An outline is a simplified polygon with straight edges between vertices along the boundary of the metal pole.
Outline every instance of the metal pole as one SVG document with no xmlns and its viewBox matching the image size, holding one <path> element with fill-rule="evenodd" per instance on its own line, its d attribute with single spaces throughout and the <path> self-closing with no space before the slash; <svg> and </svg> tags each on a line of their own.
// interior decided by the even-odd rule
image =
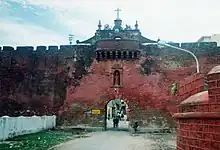
<svg viewBox="0 0 220 150">
<path fill-rule="evenodd" d="M 162 45 L 172 48 L 182 51 L 186 52 L 192 55 L 196 62 L 196 65 L 197 73 L 200 73 L 200 69 L 199 66 L 200 68 L 198 59 L 195 55 L 195 54 L 188 50 L 173 46 L 168 44 L 164 42 L 159 41 L 158 44 L 161 45 Z"/>
<path fill-rule="evenodd" d="M 73 34 L 69 34 L 69 44 L 72 45 L 72 43 L 74 36 Z"/>
</svg>

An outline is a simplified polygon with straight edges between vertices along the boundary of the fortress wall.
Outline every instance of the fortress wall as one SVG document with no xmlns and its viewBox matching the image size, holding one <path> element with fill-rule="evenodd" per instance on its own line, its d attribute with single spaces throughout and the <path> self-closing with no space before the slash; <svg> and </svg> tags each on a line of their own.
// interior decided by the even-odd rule
<svg viewBox="0 0 220 150">
<path fill-rule="evenodd" d="M 65 98 L 62 93 L 65 88 L 63 86 L 66 81 L 66 66 L 73 63 L 72 59 L 76 50 L 77 56 L 82 57 L 83 61 L 76 65 L 79 67 L 75 70 L 80 76 L 82 71 L 83 73 L 82 64 L 88 61 L 92 57 L 93 51 L 93 47 L 88 45 L 61 45 L 59 46 L 39 46 L 35 47 L 31 46 L 20 46 L 16 47 L 4 46 L 1 47 L 0 56 L 0 73 L 1 77 L 0 81 L 1 85 L 0 94 L 0 102 L 6 101 L 10 101 L 10 103 L 19 102 L 19 107 L 25 107 L 21 109 L 26 109 L 26 106 L 30 105 L 35 105 L 33 109 L 41 108 L 40 113 L 51 114 L 54 107 L 58 108 L 60 104 Z M 177 69 L 172 73 L 176 74 L 187 71 L 183 69 L 181 70 Z M 210 65 L 204 66 L 210 69 Z M 174 79 L 182 78 L 182 75 Z M 173 51 L 174 54 L 180 51 Z M 0 104 L 0 111 L 3 106 L 2 102 L 2 107 Z M 47 107 L 43 107 L 45 104 Z"/>
<path fill-rule="evenodd" d="M 180 81 L 178 82 L 177 83 L 177 90 L 175 95 L 171 95 L 171 99 L 173 99 L 168 103 L 168 107 L 170 110 L 171 114 L 173 114 L 179 111 L 179 105 L 182 101 L 191 96 L 199 92 L 205 91 L 204 90 L 204 75 L 199 73 L 197 74 L 193 74 L 182 79 L 182 77 L 179 77 Z M 170 90 L 172 87 L 171 85 L 171 87 Z M 177 81 L 177 78 L 176 79 Z"/>
<path fill-rule="evenodd" d="M 167 43 L 170 45 L 177 47 L 181 47 L 181 43 Z"/>
<path fill-rule="evenodd" d="M 177 84 L 179 84 L 178 87 L 178 92 L 177 90 L 178 96 L 178 103 L 179 103 L 189 97 L 197 93 L 204 91 L 204 75 L 202 74 L 194 74 L 192 75 L 187 77 L 182 80 Z"/>
<path fill-rule="evenodd" d="M 54 46 L 56 45 L 46 46 L 40 45 L 35 48 L 32 46 L 19 46 L 15 47 L 9 46 L 5 45 L 7 46 L 0 46 L 0 50 L 5 51 L 10 51 L 24 49 L 32 51 L 46 51 L 51 50 L 56 51 L 60 50 L 63 51 L 71 49 L 75 49 L 81 47 L 92 47 L 89 45 L 66 45 Z M 174 46 L 183 48 L 191 50 L 192 49 L 213 49 L 217 48 L 217 43 L 215 42 L 199 42 L 201 43 L 193 42 L 185 42 L 183 43 L 167 43 Z"/>
<path fill-rule="evenodd" d="M 212 49 L 217 47 L 217 42 L 192 42 L 176 43 L 170 43 L 172 42 L 168 43 L 168 44 L 176 47 L 180 47 L 184 49 L 188 49 L 190 50 L 195 48 L 196 49 Z"/>
<path fill-rule="evenodd" d="M 73 58 L 75 50 L 78 54 L 82 50 L 82 54 L 88 50 L 89 50 L 90 46 L 72 45 L 62 45 L 60 46 L 39 46 L 35 47 L 31 46 L 19 46 L 15 47 L 7 46 L 2 46 L 0 53 L 0 116 L 4 115 L 15 116 L 20 115 L 19 112 L 26 116 L 34 115 L 47 115 L 54 114 L 58 111 L 60 106 L 64 104 L 65 98 L 65 85 L 67 73 L 66 70 L 66 66 L 69 62 L 73 64 Z M 33 110 L 29 113 L 26 113 L 26 109 Z"/>
<path fill-rule="evenodd" d="M 220 136 L 219 132 L 220 126 L 220 117 L 219 113 L 220 107 L 219 100 L 220 88 L 220 66 L 218 65 L 213 68 L 207 75 L 208 91 L 202 91 L 204 92 L 198 91 L 193 96 L 189 95 L 189 97 L 185 97 L 185 100 L 180 103 L 179 108 L 180 108 L 178 112 L 173 115 L 177 121 L 177 150 L 194 149 L 204 149 L 204 148 L 212 150 L 218 150 L 220 146 Z M 197 78 L 195 78 L 193 82 L 197 82 Z M 196 85 L 192 87 L 195 89 Z"/>
<path fill-rule="evenodd" d="M 32 51 L 48 51 L 52 50 L 56 51 L 61 50 L 68 50 L 81 47 L 90 47 L 90 45 L 62 45 L 58 46 L 54 45 L 45 46 L 41 45 L 35 47 L 31 46 L 19 46 L 15 47 L 6 45 L 4 46 L 0 46 L 1 50 L 4 51 L 12 51 L 24 49 Z"/>
<path fill-rule="evenodd" d="M 43 69 L 51 69 L 55 71 L 59 64 L 63 64 L 65 62 L 65 58 L 67 57 L 71 57 L 74 55 L 74 51 L 78 50 L 78 46 L 72 45 L 63 45 L 59 46 L 38 46 L 35 48 L 32 46 L 16 46 L 18 47 L 5 46 L 1 47 L 1 55 L 0 64 L 6 67 L 12 66 L 12 62 L 18 66 L 23 68 L 24 67 L 31 67 Z"/>
<path fill-rule="evenodd" d="M 16 46 L 18 47 L 5 46 L 1 47 L 0 56 L 0 66 L 5 67 L 13 67 L 17 66 L 19 68 L 24 68 L 35 69 L 37 68 L 43 70 L 50 70 L 54 72 L 59 71 L 60 66 L 62 66 L 65 64 L 74 57 L 75 53 L 75 50 L 77 55 L 84 55 L 85 51 L 91 50 L 91 46 L 79 45 L 61 45 L 59 46 L 38 46 L 35 48 L 32 46 Z"/>
<path fill-rule="evenodd" d="M 52 45 L 50 46 L 35 46 L 37 47 L 29 46 L 19 46 L 15 47 L 7 46 L 1 46 L 0 48 L 0 52 L 1 50 L 3 56 L 7 56 L 10 61 L 11 57 L 15 58 L 18 57 L 17 61 L 20 62 L 22 58 L 22 60 L 29 62 L 30 63 L 28 64 L 34 63 L 34 62 L 30 62 L 28 61 L 27 57 L 30 58 L 35 58 L 35 67 L 44 68 L 54 68 L 59 64 L 66 61 L 65 58 L 67 57 L 71 57 L 74 55 L 74 51 L 77 51 L 78 54 L 83 52 L 79 49 L 87 49 L 91 48 L 91 46 L 85 45 L 64 45 L 56 46 Z M 183 48 L 191 51 L 197 55 L 200 55 L 210 53 L 214 51 L 218 53 L 219 52 L 220 54 L 220 48 L 217 47 L 217 43 L 216 42 L 212 42 L 206 43 L 208 42 L 205 42 L 201 43 L 169 43 L 169 44 L 174 46 Z M 165 53 L 166 51 L 173 53 L 171 54 L 177 53 L 182 55 L 188 53 L 184 53 L 180 51 L 172 50 L 166 50 L 162 53 Z M 39 63 L 37 67 L 36 61 L 41 63 Z M 53 65 L 45 65 L 49 63 Z M 7 62 L 8 65 L 11 62 Z"/>
</svg>

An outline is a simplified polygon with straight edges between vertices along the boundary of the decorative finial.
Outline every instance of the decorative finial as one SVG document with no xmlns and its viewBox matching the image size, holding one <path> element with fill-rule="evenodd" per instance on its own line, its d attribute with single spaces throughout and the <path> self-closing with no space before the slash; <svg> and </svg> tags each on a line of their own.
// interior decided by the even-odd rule
<svg viewBox="0 0 220 150">
<path fill-rule="evenodd" d="M 157 42 L 161 41 L 160 40 L 159 36 Z"/>
<path fill-rule="evenodd" d="M 99 20 L 98 29 L 99 30 L 101 30 L 102 25 L 101 24 L 101 20 Z"/>
<path fill-rule="evenodd" d="M 138 30 L 138 21 L 136 19 L 135 29 Z"/>
<path fill-rule="evenodd" d="M 115 19 L 119 20 L 120 19 L 119 16 L 119 12 L 121 11 L 118 7 L 115 11 L 117 12 L 117 18 Z"/>
</svg>

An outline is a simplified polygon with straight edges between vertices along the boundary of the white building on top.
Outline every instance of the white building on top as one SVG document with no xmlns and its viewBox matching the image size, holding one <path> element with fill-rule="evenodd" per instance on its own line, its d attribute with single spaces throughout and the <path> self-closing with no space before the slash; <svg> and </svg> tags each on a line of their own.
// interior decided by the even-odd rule
<svg viewBox="0 0 220 150">
<path fill-rule="evenodd" d="M 220 47 L 220 34 L 214 34 L 211 36 L 203 36 L 200 38 L 199 39 L 197 42 L 216 42 L 218 47 L 219 45 Z"/>
</svg>

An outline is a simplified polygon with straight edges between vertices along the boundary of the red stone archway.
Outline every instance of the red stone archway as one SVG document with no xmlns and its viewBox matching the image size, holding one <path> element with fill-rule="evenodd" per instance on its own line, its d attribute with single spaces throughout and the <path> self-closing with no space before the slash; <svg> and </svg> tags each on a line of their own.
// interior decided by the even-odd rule
<svg viewBox="0 0 220 150">
<path fill-rule="evenodd" d="M 79 86 L 75 87 L 70 84 L 67 88 L 66 101 L 66 107 L 74 103 L 81 103 L 83 108 L 82 109 L 82 113 L 87 110 L 94 108 L 101 109 L 103 114 L 105 111 L 105 106 L 108 102 L 108 101 L 113 99 L 118 98 L 122 99 L 126 101 L 130 107 L 131 111 L 133 111 L 137 108 L 144 110 L 148 110 L 153 109 L 157 110 L 166 111 L 165 108 L 166 102 L 169 98 L 167 95 L 167 89 L 170 87 L 163 87 L 163 78 L 158 74 L 153 75 L 149 76 L 141 76 L 137 68 L 139 63 L 139 62 L 129 62 L 114 63 L 111 61 L 106 61 L 99 64 L 95 60 L 89 70 L 89 74 L 81 79 Z M 119 87 L 113 87 L 113 73 L 115 69 L 120 70 L 120 74 L 121 82 Z"/>
<path fill-rule="evenodd" d="M 116 98 L 112 99 L 111 99 L 107 101 L 107 104 L 106 102 L 104 109 L 105 107 L 104 111 L 105 115 L 104 113 L 105 116 L 104 121 L 104 129 L 107 130 L 107 106 L 109 103 L 110 102 Z M 128 101 L 129 100 L 125 100 L 122 98 L 119 99 L 122 100 L 129 106 Z"/>
</svg>

